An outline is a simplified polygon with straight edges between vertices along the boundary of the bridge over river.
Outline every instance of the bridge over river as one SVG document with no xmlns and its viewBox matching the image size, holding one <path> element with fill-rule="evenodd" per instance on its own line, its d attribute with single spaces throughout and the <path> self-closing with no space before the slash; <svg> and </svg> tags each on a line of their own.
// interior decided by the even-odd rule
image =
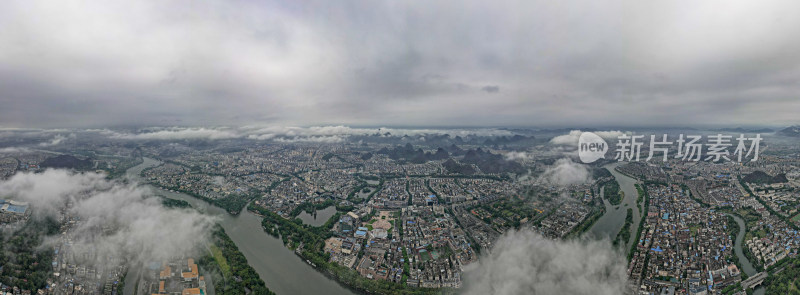
<svg viewBox="0 0 800 295">
<path fill-rule="evenodd" d="M 760 272 L 755 275 L 750 277 L 742 282 L 742 287 L 745 289 L 753 288 L 760 285 L 768 275 L 768 273 L 766 272 Z"/>
</svg>

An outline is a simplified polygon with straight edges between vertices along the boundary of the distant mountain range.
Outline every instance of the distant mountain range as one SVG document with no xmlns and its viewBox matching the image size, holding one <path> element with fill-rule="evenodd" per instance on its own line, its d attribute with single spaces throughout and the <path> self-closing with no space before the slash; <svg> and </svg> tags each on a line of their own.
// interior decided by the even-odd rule
<svg viewBox="0 0 800 295">
<path fill-rule="evenodd" d="M 792 137 L 800 137 L 800 125 L 793 125 L 795 126 L 790 126 L 777 132 L 778 135 L 780 135 Z"/>
<path fill-rule="evenodd" d="M 771 133 L 775 131 L 775 130 L 767 128 L 754 129 L 750 129 L 739 127 L 735 128 L 722 128 L 717 130 L 720 131 L 728 132 L 743 133 Z"/>
</svg>

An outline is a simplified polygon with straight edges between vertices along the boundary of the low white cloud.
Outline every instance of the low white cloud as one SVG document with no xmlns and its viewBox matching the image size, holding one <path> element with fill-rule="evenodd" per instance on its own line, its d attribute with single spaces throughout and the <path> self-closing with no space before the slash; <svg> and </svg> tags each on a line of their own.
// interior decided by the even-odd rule
<svg viewBox="0 0 800 295">
<path fill-rule="evenodd" d="M 465 272 L 465 284 L 464 295 L 481 295 L 485 294 L 502 295 L 533 294 L 574 294 L 611 295 L 624 294 L 627 280 L 626 271 L 627 264 L 623 255 L 615 250 L 607 240 L 585 240 L 581 239 L 561 241 L 551 240 L 529 230 L 511 230 L 499 238 L 492 249 L 481 257 L 474 268 Z"/>
<path fill-rule="evenodd" d="M 340 143 L 346 140 L 341 136 L 332 135 L 334 136 L 312 136 L 304 137 L 282 138 L 276 138 L 274 141 L 284 143 L 298 143 L 302 142 L 321 143 Z"/>
<path fill-rule="evenodd" d="M 529 153 L 525 152 L 524 152 L 511 151 L 504 154 L 504 158 L 507 160 L 512 161 L 517 161 L 517 160 L 521 161 L 525 161 L 529 160 L 533 158 Z"/>
<path fill-rule="evenodd" d="M 98 265 L 106 263 L 109 258 L 123 258 L 132 265 L 152 261 L 158 261 L 185 255 L 195 255 L 207 238 L 214 221 L 213 217 L 207 216 L 190 209 L 165 209 L 158 198 L 148 197 L 150 193 L 146 188 L 107 180 L 103 174 L 93 173 L 76 174 L 65 170 L 47 170 L 42 173 L 19 173 L 7 180 L 0 183 L 0 190 L 9 198 L 29 203 L 34 213 L 34 218 L 53 217 L 58 220 L 61 210 L 69 203 L 69 214 L 81 220 L 70 232 L 73 233 L 70 259 L 82 260 L 80 262 Z M 61 235 L 46 238 L 46 245 L 55 245 L 60 244 Z"/>
<path fill-rule="evenodd" d="M 259 140 L 268 140 L 280 137 L 298 139 L 306 137 L 322 137 L 359 135 L 364 133 L 364 129 L 352 128 L 345 126 L 324 126 L 304 127 L 282 126 L 274 126 L 258 127 L 248 126 L 240 129 L 243 134 L 247 134 L 247 138 Z"/>
<path fill-rule="evenodd" d="M 248 134 L 248 138 L 255 139 L 270 139 L 281 136 L 289 137 L 314 136 L 344 136 L 371 135 L 375 134 L 401 137 L 405 136 L 448 135 L 452 137 L 461 136 L 461 137 L 480 136 L 512 136 L 515 134 L 507 130 L 488 128 L 464 129 L 414 129 L 392 128 L 380 127 L 382 128 L 356 128 L 338 125 L 340 126 L 318 126 L 306 127 L 272 126 L 264 127 L 248 126 L 242 128 L 243 133 Z"/>
<path fill-rule="evenodd" d="M 57 134 L 49 141 L 40 143 L 39 146 L 46 147 L 58 145 L 65 141 L 65 140 L 74 139 L 76 138 L 76 134 L 72 133 L 68 134 L 70 135 L 65 136 L 61 134 Z"/>
<path fill-rule="evenodd" d="M 6 147 L 4 148 L 0 148 L 0 154 L 9 154 L 24 153 L 31 152 L 31 150 L 27 148 L 23 147 Z"/>
<path fill-rule="evenodd" d="M 209 140 L 243 138 L 255 140 L 270 140 L 278 142 L 303 142 L 336 143 L 342 142 L 352 136 L 362 136 L 373 135 L 401 137 L 405 136 L 448 135 L 454 138 L 458 136 L 465 138 L 473 136 L 513 136 L 514 133 L 506 130 L 486 128 L 480 129 L 409 129 L 387 128 L 356 128 L 338 125 L 340 126 L 316 126 L 306 127 L 284 126 L 252 126 L 236 127 L 202 128 L 171 127 L 167 128 L 151 128 L 134 133 L 118 132 L 105 129 L 99 129 L 87 130 L 115 139 L 138 140 L 166 140 L 189 139 L 205 139 Z"/>
<path fill-rule="evenodd" d="M 150 132 L 134 133 L 114 133 L 110 134 L 111 138 L 119 139 L 140 140 L 167 140 L 190 139 L 206 139 L 211 140 L 236 138 L 240 136 L 235 131 L 227 129 L 199 128 L 169 128 L 171 129 L 159 130 Z"/>
<path fill-rule="evenodd" d="M 588 169 L 585 165 L 573 162 L 570 158 L 563 158 L 556 161 L 552 166 L 548 167 L 542 175 L 540 175 L 540 179 L 551 184 L 562 186 L 566 186 L 586 183 L 590 178 L 590 173 Z"/>
<path fill-rule="evenodd" d="M 463 138 L 474 136 L 511 136 L 515 135 L 513 132 L 506 130 L 490 128 L 462 129 L 408 129 L 386 128 L 379 128 L 378 132 L 382 134 L 387 133 L 387 132 L 395 136 L 408 136 L 425 135 L 429 134 L 434 135 L 448 135 L 454 138 L 454 137 L 459 136 Z"/>
</svg>

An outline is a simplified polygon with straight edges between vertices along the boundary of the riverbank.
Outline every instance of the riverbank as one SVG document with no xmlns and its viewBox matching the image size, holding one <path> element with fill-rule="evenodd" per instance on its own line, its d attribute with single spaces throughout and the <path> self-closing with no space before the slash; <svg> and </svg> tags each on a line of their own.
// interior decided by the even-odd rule
<svg viewBox="0 0 800 295">
<path fill-rule="evenodd" d="M 641 240 L 641 236 L 644 229 L 645 219 L 648 214 L 649 210 L 649 205 L 650 199 L 649 194 L 646 189 L 646 184 L 641 184 L 637 183 L 635 186 L 637 191 L 637 208 L 639 208 L 641 212 L 640 217 L 636 231 L 635 237 L 630 245 L 627 257 L 629 262 L 633 257 Z M 639 207 L 639 203 L 643 203 L 642 207 Z"/>
<path fill-rule="evenodd" d="M 747 233 L 747 226 L 743 218 L 735 214 L 726 213 L 727 216 L 734 220 L 737 228 L 737 234 L 734 240 L 734 254 L 736 258 L 737 265 L 746 276 L 742 275 L 742 280 L 743 280 L 758 273 L 760 269 L 753 265 L 752 261 L 750 260 L 756 257 L 751 257 L 743 250 L 747 250 L 743 246 L 745 237 Z M 757 295 L 761 295 L 765 294 L 765 287 L 761 286 L 752 291 L 752 294 Z"/>
<path fill-rule="evenodd" d="M 224 230 L 269 289 L 277 294 L 313 294 L 354 295 L 352 291 L 324 275 L 296 256 L 294 252 L 285 247 L 282 241 L 266 234 L 263 229 L 261 223 L 262 218 L 244 209 L 239 215 L 231 215 L 225 210 L 197 198 L 184 194 L 161 189 L 150 185 L 144 185 L 150 188 L 157 194 L 170 198 L 183 200 L 188 202 L 201 213 L 208 214 L 216 217 Z M 127 176 L 140 182 L 139 172 L 145 168 L 160 164 L 156 160 L 149 158 L 144 158 L 144 162 L 128 170 Z"/>
<path fill-rule="evenodd" d="M 213 289 L 216 294 L 246 294 L 248 289 L 252 294 L 265 295 L 275 295 L 275 293 L 268 289 L 264 281 L 249 264 L 247 260 L 236 245 L 225 232 L 221 226 L 217 225 L 212 232 L 212 242 L 209 246 L 209 255 L 200 258 L 198 262 L 203 269 L 214 269 L 219 270 L 219 274 L 213 272 L 210 278 L 214 282 Z"/>
<path fill-rule="evenodd" d="M 586 234 L 591 237 L 613 241 L 619 234 L 625 224 L 628 208 L 637 208 L 637 210 L 632 210 L 632 222 L 628 230 L 630 237 L 638 236 L 636 234 L 642 221 L 641 217 L 643 214 L 642 202 L 638 202 L 633 196 L 638 195 L 635 185 L 639 181 L 619 172 L 616 167 L 625 163 L 615 162 L 604 165 L 603 167 L 609 171 L 618 184 L 620 193 L 624 193 L 625 196 L 618 205 L 614 205 L 604 196 L 605 189 L 602 196 L 605 212 L 595 223 L 595 224 Z M 634 243 L 635 239 L 619 245 L 624 249 L 629 249 Z"/>
<path fill-rule="evenodd" d="M 276 238 L 280 238 L 289 249 L 294 250 L 295 254 L 319 271 L 329 277 L 359 292 L 366 294 L 417 294 L 421 295 L 448 294 L 455 291 L 444 289 L 431 289 L 410 287 L 406 285 L 389 281 L 369 279 L 360 275 L 354 270 L 328 261 L 327 255 L 322 251 L 325 239 L 330 236 L 330 229 L 338 219 L 339 213 L 331 217 L 324 225 L 316 227 L 305 224 L 298 224 L 264 208 L 250 204 L 248 210 L 262 216 L 262 227 L 266 233 Z"/>
</svg>

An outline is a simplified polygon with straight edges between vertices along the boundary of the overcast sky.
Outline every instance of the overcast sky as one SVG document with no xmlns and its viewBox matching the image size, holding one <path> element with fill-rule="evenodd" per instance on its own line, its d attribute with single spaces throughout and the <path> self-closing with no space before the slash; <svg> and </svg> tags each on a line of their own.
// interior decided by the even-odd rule
<svg viewBox="0 0 800 295">
<path fill-rule="evenodd" d="M 422 126 L 582 126 L 603 125 L 632 126 L 671 125 L 786 125 L 800 123 L 800 1 L 675 1 L 242 1 L 9 1 L 0 4 L 0 127 L 71 127 L 141 125 L 240 125 L 244 124 L 309 125 L 324 124 Z"/>
</svg>

